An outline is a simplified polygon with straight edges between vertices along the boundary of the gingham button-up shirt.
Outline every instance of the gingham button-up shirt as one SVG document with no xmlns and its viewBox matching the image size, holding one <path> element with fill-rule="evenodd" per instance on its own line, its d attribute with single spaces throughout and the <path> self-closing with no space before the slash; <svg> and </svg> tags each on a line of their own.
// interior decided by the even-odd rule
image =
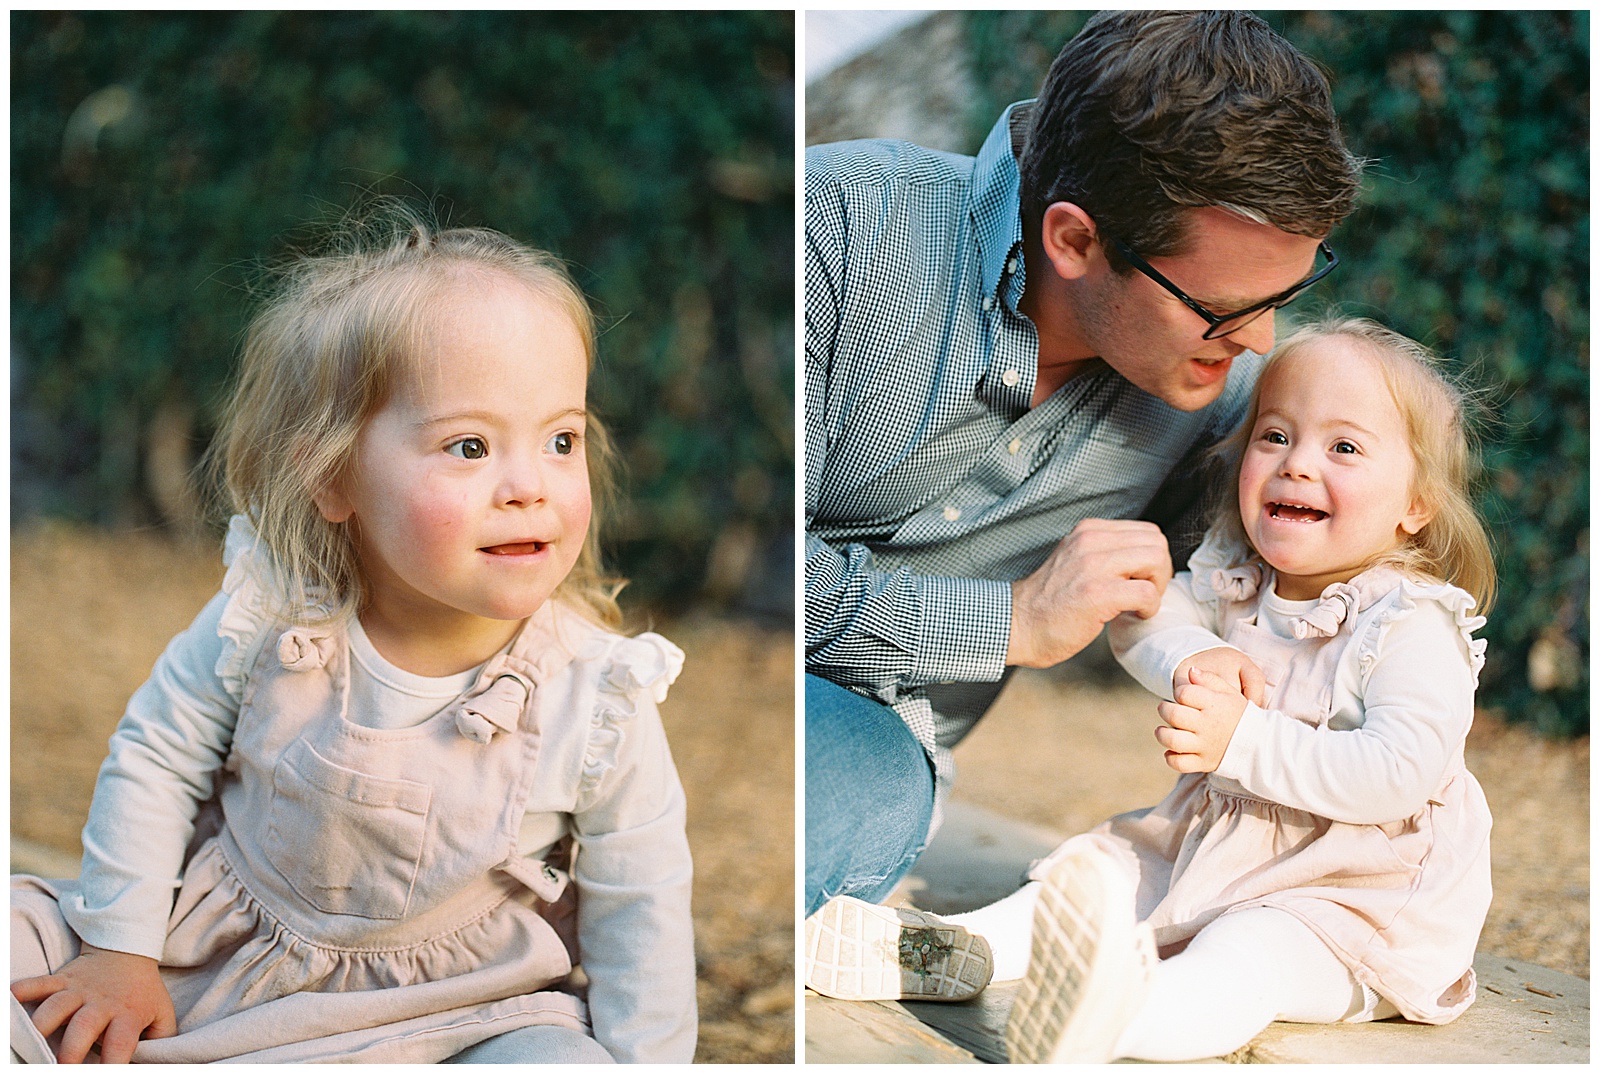
<svg viewBox="0 0 1600 1074">
<path fill-rule="evenodd" d="M 1180 545 L 1172 527 L 1195 503 L 1194 460 L 1241 419 L 1261 361 L 1248 353 L 1236 360 L 1222 398 L 1196 413 L 1181 412 L 1138 389 L 1102 363 L 1073 378 L 1037 407 L 1030 407 L 1037 371 L 1037 330 L 1018 309 L 1025 283 L 1016 150 L 1025 129 L 1026 101 L 1006 110 L 975 159 L 884 139 L 811 147 L 806 156 L 806 670 L 894 707 L 934 760 L 942 800 L 952 774 L 949 751 L 986 709 L 1003 683 L 1011 613 L 1010 582 L 1033 572 L 1083 518 L 1152 518 Z"/>
</svg>

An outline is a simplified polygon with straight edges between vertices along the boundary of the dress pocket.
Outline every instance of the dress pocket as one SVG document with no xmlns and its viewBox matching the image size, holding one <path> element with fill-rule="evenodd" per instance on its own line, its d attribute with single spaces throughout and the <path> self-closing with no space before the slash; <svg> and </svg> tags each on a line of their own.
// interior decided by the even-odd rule
<svg viewBox="0 0 1600 1074">
<path fill-rule="evenodd" d="M 371 776 L 337 764 L 321 756 L 303 739 L 287 750 L 273 773 L 273 788 L 264 849 L 275 870 L 313 907 L 328 913 L 383 920 L 401 919 L 407 913 L 425 840 L 432 788 L 412 781 Z"/>
</svg>

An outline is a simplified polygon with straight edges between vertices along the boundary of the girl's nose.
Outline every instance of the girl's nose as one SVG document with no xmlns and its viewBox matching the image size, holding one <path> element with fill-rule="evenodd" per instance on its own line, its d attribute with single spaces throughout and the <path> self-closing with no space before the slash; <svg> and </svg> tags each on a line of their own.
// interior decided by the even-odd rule
<svg viewBox="0 0 1600 1074">
<path fill-rule="evenodd" d="M 1293 445 L 1283 458 L 1280 470 L 1282 476 L 1292 478 L 1309 479 L 1314 476 L 1313 458 L 1315 453 L 1308 442 L 1303 441 Z"/>
<path fill-rule="evenodd" d="M 512 460 L 507 466 L 501 477 L 498 499 L 503 506 L 527 506 L 543 500 L 544 490 L 543 472 L 537 460 Z"/>
</svg>

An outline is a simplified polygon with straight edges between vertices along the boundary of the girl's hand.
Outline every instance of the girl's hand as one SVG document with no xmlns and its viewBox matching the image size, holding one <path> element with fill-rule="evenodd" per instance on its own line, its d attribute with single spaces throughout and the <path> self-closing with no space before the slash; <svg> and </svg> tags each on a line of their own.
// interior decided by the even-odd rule
<svg viewBox="0 0 1600 1074">
<path fill-rule="evenodd" d="M 1263 673 L 1256 663 L 1241 651 L 1227 646 L 1219 646 L 1188 657 L 1178 665 L 1174 675 L 1174 691 L 1191 681 L 1187 673 L 1194 668 L 1214 673 L 1230 683 L 1237 682 L 1240 691 L 1249 700 L 1259 705 L 1265 705 L 1266 684 Z"/>
<path fill-rule="evenodd" d="M 1160 702 L 1158 712 L 1166 726 L 1156 728 L 1155 737 L 1166 750 L 1165 759 L 1168 766 L 1181 773 L 1216 771 L 1248 702 L 1237 684 L 1211 672 L 1192 667 L 1188 671 L 1189 682 L 1176 688 L 1174 702 Z"/>
<path fill-rule="evenodd" d="M 54 974 L 18 980 L 11 985 L 12 994 L 23 1003 L 42 1001 L 31 1017 L 34 1025 L 46 1038 L 66 1024 L 58 1056 L 60 1063 L 82 1063 L 96 1039 L 101 1042 L 101 1062 L 128 1063 L 141 1035 L 150 1038 L 171 1037 L 177 1032 L 173 1004 L 158 972 L 156 959 L 83 945 L 82 953 Z"/>
</svg>

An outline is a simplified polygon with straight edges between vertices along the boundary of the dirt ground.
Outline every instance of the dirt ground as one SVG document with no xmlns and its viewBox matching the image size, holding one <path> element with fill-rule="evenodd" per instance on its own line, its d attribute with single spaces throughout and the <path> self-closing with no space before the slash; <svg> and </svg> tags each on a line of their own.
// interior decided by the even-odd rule
<svg viewBox="0 0 1600 1074">
<path fill-rule="evenodd" d="M 957 771 L 955 797 L 1068 836 L 1086 830 L 1115 813 L 1154 805 L 1171 789 L 1175 776 L 1165 765 L 1152 733 L 1157 725 L 1154 698 L 1126 677 L 1111 688 L 1064 667 L 1051 672 L 1020 671 L 1007 686 L 994 708 L 955 752 Z M 1478 949 L 1531 962 L 1587 979 L 1590 965 L 1590 874 L 1589 739 L 1555 742 L 1537 736 L 1524 725 L 1508 725 L 1480 712 L 1467 741 L 1467 765 L 1482 785 L 1494 820 L 1491 851 L 1494 898 Z"/>
<path fill-rule="evenodd" d="M 689 619 L 653 625 L 687 652 L 686 668 L 661 711 L 689 802 L 689 836 L 695 858 L 694 908 L 701 1026 L 698 1062 L 792 1062 L 794 1055 L 794 635 L 738 621 Z M 12 532 L 11 811 L 12 835 L 76 856 L 95 775 L 122 709 L 170 638 L 183 629 L 221 583 L 217 548 L 184 546 L 150 533 L 114 535 L 48 524 Z"/>
</svg>

